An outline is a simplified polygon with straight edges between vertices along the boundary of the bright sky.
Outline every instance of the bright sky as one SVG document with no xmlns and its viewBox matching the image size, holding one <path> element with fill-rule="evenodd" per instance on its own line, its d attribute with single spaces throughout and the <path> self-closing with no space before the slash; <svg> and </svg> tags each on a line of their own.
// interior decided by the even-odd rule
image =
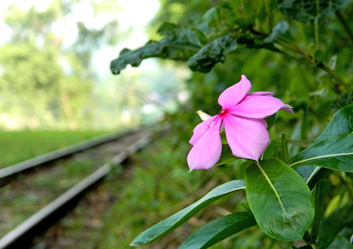
<svg viewBox="0 0 353 249">
<path fill-rule="evenodd" d="M 73 9 L 73 13 L 65 17 L 65 19 L 60 22 L 55 23 L 53 26 L 53 32 L 59 36 L 62 36 L 66 38 L 68 43 L 72 43 L 75 39 L 77 34 L 76 22 L 82 22 L 89 28 L 93 28 L 98 29 L 111 20 L 115 18 L 118 19 L 119 27 L 122 30 L 127 30 L 131 28 L 135 30 L 133 35 L 138 35 L 131 40 L 140 40 L 144 34 L 145 25 L 151 20 L 158 10 L 160 6 L 158 0 L 118 0 L 118 4 L 122 6 L 122 11 L 115 15 L 107 15 L 107 14 L 95 16 L 92 6 L 90 4 L 89 0 L 81 0 Z M 42 11 L 46 10 L 52 1 L 50 0 L 45 1 L 41 0 L 8 0 L 6 1 L 2 0 L 0 3 L 0 13 L 6 10 L 13 3 L 19 8 L 25 11 L 29 10 L 33 5 L 37 11 Z M 10 35 L 10 29 L 0 19 L 0 30 L 1 34 L 0 39 L 0 44 L 7 40 Z M 147 40 L 146 36 L 142 40 Z"/>
<path fill-rule="evenodd" d="M 76 24 L 82 21 L 89 29 L 98 29 L 102 27 L 107 23 L 113 19 L 117 19 L 121 31 L 132 29 L 133 31 L 129 37 L 122 42 L 116 47 L 104 47 L 96 52 L 93 57 L 93 63 L 96 71 L 104 74 L 109 73 L 109 64 L 111 60 L 117 57 L 119 51 L 126 47 L 134 49 L 141 46 L 149 40 L 146 34 L 146 25 L 154 16 L 159 9 L 160 5 L 158 0 L 118 0 L 118 4 L 122 7 L 120 12 L 115 14 L 94 15 L 94 11 L 89 0 L 82 0 L 73 8 L 73 12 L 52 25 L 53 32 L 58 36 L 63 37 L 65 41 L 64 45 L 70 46 L 76 39 L 78 32 Z M 33 6 L 39 11 L 45 11 L 53 0 L 35 0 L 0 0 L 0 13 L 6 10 L 13 3 L 22 10 L 27 11 Z M 11 31 L 0 18 L 0 45 L 9 39 Z"/>
</svg>

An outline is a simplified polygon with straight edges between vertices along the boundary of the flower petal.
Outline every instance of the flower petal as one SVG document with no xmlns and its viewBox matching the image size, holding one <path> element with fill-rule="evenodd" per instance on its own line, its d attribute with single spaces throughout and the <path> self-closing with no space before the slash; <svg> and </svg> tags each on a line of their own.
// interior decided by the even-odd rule
<svg viewBox="0 0 353 249">
<path fill-rule="evenodd" d="M 291 106 L 287 104 L 284 104 L 281 108 L 280 110 L 284 110 L 290 113 L 293 113 L 293 110 Z"/>
<path fill-rule="evenodd" d="M 197 112 L 197 113 L 201 119 L 202 121 L 206 121 L 208 119 L 212 117 L 208 114 L 200 110 L 198 111 Z"/>
<path fill-rule="evenodd" d="M 222 122 L 222 118 L 218 118 L 214 123 L 195 144 L 189 153 L 187 159 L 188 164 L 191 170 L 195 170 L 208 169 L 215 165 L 219 159 L 221 154 L 222 146 L 220 135 L 220 130 Z"/>
<path fill-rule="evenodd" d="M 202 135 L 204 135 L 210 127 L 210 126 L 217 116 L 216 114 L 215 116 L 211 117 L 208 119 L 200 123 L 195 127 L 193 131 L 193 135 L 189 141 L 190 144 L 195 145 L 195 143 L 199 140 Z"/>
<path fill-rule="evenodd" d="M 261 119 L 247 119 L 238 117 L 231 115 L 225 115 L 223 119 L 227 141 L 232 151 L 233 155 L 242 158 L 250 159 L 254 160 L 258 160 L 264 152 L 270 140 L 268 131 L 266 129 L 266 122 Z"/>
<path fill-rule="evenodd" d="M 270 92 L 262 91 L 257 92 L 250 93 L 247 95 L 256 96 L 272 96 L 273 98 L 274 94 L 275 93 Z"/>
<path fill-rule="evenodd" d="M 236 106 L 229 109 L 229 113 L 238 116 L 249 118 L 255 118 L 259 119 L 265 118 L 272 115 L 281 109 L 286 105 L 280 100 L 274 97 L 266 96 L 258 96 L 248 95 Z"/>
<path fill-rule="evenodd" d="M 244 98 L 251 88 L 251 84 L 249 80 L 243 75 L 242 75 L 240 81 L 236 84 L 228 88 L 222 92 L 222 93 L 219 97 L 218 102 L 222 107 L 222 109 L 226 109 L 234 106 L 237 104 Z"/>
</svg>

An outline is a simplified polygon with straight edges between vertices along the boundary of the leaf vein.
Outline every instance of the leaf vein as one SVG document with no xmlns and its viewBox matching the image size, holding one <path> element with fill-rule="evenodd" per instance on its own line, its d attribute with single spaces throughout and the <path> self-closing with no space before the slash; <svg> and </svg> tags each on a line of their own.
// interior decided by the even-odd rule
<svg viewBox="0 0 353 249">
<path fill-rule="evenodd" d="M 289 165 L 291 167 L 298 164 L 305 162 L 307 162 L 313 160 L 325 158 L 331 157 L 348 156 L 353 155 L 353 152 L 348 152 L 350 153 L 341 153 L 325 155 L 313 157 L 304 159 L 293 163 Z"/>
<path fill-rule="evenodd" d="M 296 231 L 296 230 L 293 224 L 291 219 L 289 217 L 284 207 L 281 199 L 275 188 L 270 179 L 259 163 L 260 162 L 256 162 L 256 164 L 268 182 L 270 186 L 274 192 L 284 213 L 294 231 Z"/>
</svg>

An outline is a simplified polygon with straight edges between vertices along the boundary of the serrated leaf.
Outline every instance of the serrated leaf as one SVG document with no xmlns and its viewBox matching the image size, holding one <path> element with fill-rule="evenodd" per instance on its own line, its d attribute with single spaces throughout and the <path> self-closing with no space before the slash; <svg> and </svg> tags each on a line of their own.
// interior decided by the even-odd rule
<svg viewBox="0 0 353 249">
<path fill-rule="evenodd" d="M 190 58 L 199 48 L 199 46 L 190 43 L 182 42 L 172 42 L 166 39 L 163 39 L 157 42 L 150 42 L 146 44 L 142 47 L 135 50 L 131 50 L 127 49 L 122 50 L 118 58 L 114 59 L 111 63 L 110 67 L 113 74 L 118 74 L 129 64 L 134 67 L 137 67 L 141 64 L 142 60 L 153 57 L 157 57 L 165 59 L 182 60 L 186 60 Z"/>
<path fill-rule="evenodd" d="M 156 57 L 164 59 L 183 60 L 187 60 L 193 56 L 201 47 L 201 43 L 199 39 L 201 30 L 197 32 L 189 28 L 183 29 L 174 24 L 166 22 L 162 24 L 158 31 L 161 34 L 165 37 L 159 41 L 151 41 L 136 50 L 123 49 L 120 53 L 118 58 L 114 59 L 111 63 L 111 70 L 113 74 L 118 74 L 129 64 L 135 67 L 139 66 L 142 60 L 152 57 Z"/>
<path fill-rule="evenodd" d="M 353 134 L 347 134 L 343 135 L 339 135 L 331 136 L 316 143 L 312 145 L 292 158 L 289 162 L 289 166 L 293 167 L 312 166 L 317 166 L 335 170 L 343 171 L 348 172 L 353 172 Z"/>
<path fill-rule="evenodd" d="M 302 238 L 306 230 L 312 222 L 314 215 L 314 210 L 311 193 L 308 187 L 301 177 L 291 168 L 283 162 L 274 158 L 260 161 L 261 166 L 256 164 L 247 167 L 245 173 L 246 193 L 248 202 L 258 224 L 263 232 L 275 239 L 287 241 L 293 241 Z"/>
<path fill-rule="evenodd" d="M 301 22 L 308 22 L 314 20 L 316 16 L 324 16 L 329 15 L 337 10 L 345 8 L 350 2 L 350 0 L 319 0 L 319 6 L 318 10 L 316 4 L 317 0 L 308 0 L 304 1 L 300 0 L 284 0 L 282 4 L 279 5 L 279 9 L 287 16 L 293 19 L 297 20 Z"/>
<path fill-rule="evenodd" d="M 166 219 L 146 230 L 135 238 L 131 244 L 131 246 L 138 246 L 148 244 L 170 232 L 185 222 L 197 213 L 208 205 L 222 197 L 227 194 L 237 191 L 245 189 L 245 185 L 243 181 L 239 180 L 234 180 L 221 185 L 217 187 L 211 191 L 198 201 L 180 211 Z"/>
<path fill-rule="evenodd" d="M 205 34 L 200 30 L 196 28 L 192 28 L 192 31 L 196 33 L 195 34 L 197 37 L 200 43 L 201 46 L 201 44 L 203 45 L 208 43 L 209 41 Z"/>
<path fill-rule="evenodd" d="M 169 39 L 173 39 L 177 36 L 178 26 L 175 24 L 169 22 L 165 22 L 158 28 L 157 33 L 160 34 L 164 37 Z"/>
<path fill-rule="evenodd" d="M 210 71 L 214 67 L 216 63 L 225 61 L 225 55 L 230 52 L 236 49 L 237 44 L 234 38 L 229 34 L 218 38 L 214 40 L 210 43 L 203 47 L 195 54 L 188 60 L 187 64 L 193 71 L 197 71 L 205 73 Z"/>
<path fill-rule="evenodd" d="M 199 30 L 204 34 L 207 36 L 211 35 L 215 33 L 215 29 L 218 25 L 219 27 L 219 19 L 218 8 L 216 7 L 208 10 L 203 16 L 201 20 L 201 24 L 198 25 L 197 28 Z"/>
<path fill-rule="evenodd" d="M 236 213 L 225 216 L 212 221 L 205 225 L 188 237 L 185 241 L 178 249 L 204 249 L 209 247 L 243 230 L 255 225 L 256 222 L 252 214 L 244 212 L 242 213 Z"/>
</svg>

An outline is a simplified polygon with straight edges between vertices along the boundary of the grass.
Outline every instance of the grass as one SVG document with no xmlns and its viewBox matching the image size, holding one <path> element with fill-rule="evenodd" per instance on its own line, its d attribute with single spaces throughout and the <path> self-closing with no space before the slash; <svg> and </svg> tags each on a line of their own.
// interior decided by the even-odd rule
<svg viewBox="0 0 353 249">
<path fill-rule="evenodd" d="M 42 154 L 50 152 L 54 150 L 78 143 L 85 140 L 107 133 L 103 131 L 0 131 L 0 168 L 15 164 Z"/>
<path fill-rule="evenodd" d="M 126 137 L 119 140 L 99 146 L 83 152 L 79 153 L 68 159 L 64 159 L 57 161 L 52 165 L 42 168 L 38 168 L 31 172 L 20 175 L 7 185 L 0 189 L 0 201 L 1 205 L 0 224 L 0 237 L 1 237 L 18 225 L 41 208 L 56 198 L 61 194 L 95 171 L 97 169 L 109 161 L 126 147 L 126 144 L 137 138 Z"/>
<path fill-rule="evenodd" d="M 39 207 L 43 207 L 62 193 L 71 187 L 85 176 L 92 172 L 97 165 L 94 161 L 86 160 L 75 160 L 60 163 L 60 169 L 57 167 L 51 167 L 41 172 L 30 177 L 22 175 L 14 182 L 0 189 L 0 199 L 2 212 L 0 218 L 0 237 L 18 225 L 35 212 L 39 210 Z M 74 168 L 76 172 L 72 172 L 71 168 Z"/>
</svg>

